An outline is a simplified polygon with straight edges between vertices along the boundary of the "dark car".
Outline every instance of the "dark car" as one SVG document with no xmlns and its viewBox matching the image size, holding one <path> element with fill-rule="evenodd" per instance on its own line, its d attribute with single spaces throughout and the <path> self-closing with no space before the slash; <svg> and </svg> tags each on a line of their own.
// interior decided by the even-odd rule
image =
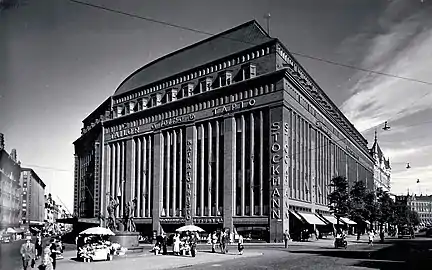
<svg viewBox="0 0 432 270">
<path fill-rule="evenodd" d="M 414 229 L 412 227 L 404 226 L 402 227 L 400 227 L 398 231 L 398 238 L 400 239 L 405 237 L 411 239 L 415 238 L 414 233 Z"/>
</svg>

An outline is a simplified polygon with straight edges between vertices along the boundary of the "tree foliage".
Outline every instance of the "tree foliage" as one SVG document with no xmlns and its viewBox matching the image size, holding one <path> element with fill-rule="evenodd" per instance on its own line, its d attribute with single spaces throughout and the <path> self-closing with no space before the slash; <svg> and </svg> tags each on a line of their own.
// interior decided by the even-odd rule
<svg viewBox="0 0 432 270">
<path fill-rule="evenodd" d="M 365 211 L 364 218 L 369 221 L 372 224 L 376 221 L 379 214 L 378 204 L 377 204 L 375 191 L 371 190 L 366 190 L 365 199 Z"/>
<path fill-rule="evenodd" d="M 415 226 L 419 224 L 420 223 L 420 219 L 418 213 L 410 208 L 406 203 L 398 203 L 394 205 L 394 215 L 395 219 L 394 219 L 396 224 L 401 226 L 404 225 Z"/>
<path fill-rule="evenodd" d="M 362 223 L 365 218 L 365 204 L 366 188 L 363 181 L 358 181 L 356 182 L 355 182 L 349 193 L 350 200 L 349 201 L 349 206 L 350 210 L 349 211 L 349 215 L 350 219 L 358 223 L 358 224 Z"/>
<path fill-rule="evenodd" d="M 348 186 L 348 182 L 346 178 L 342 176 L 335 176 L 331 181 L 330 186 L 333 190 L 328 196 L 329 204 L 329 208 L 331 212 L 335 215 L 338 224 L 341 217 L 347 216 L 349 212 L 349 199 Z"/>
<path fill-rule="evenodd" d="M 377 212 L 377 220 L 380 225 L 381 230 L 384 223 L 393 223 L 394 221 L 394 209 L 395 209 L 393 201 L 388 193 L 388 192 L 382 190 L 382 188 L 378 188 L 376 192 L 377 200 L 378 211 Z"/>
</svg>

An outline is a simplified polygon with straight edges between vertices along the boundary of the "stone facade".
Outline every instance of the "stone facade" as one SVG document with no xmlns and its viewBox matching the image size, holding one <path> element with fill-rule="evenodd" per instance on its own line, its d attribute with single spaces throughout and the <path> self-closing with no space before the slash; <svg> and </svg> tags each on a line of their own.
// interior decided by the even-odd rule
<svg viewBox="0 0 432 270">
<path fill-rule="evenodd" d="M 269 38 L 257 23 L 253 21 L 155 61 L 134 73 L 123 82 L 113 96 L 109 98 L 85 120 L 82 135 L 75 143 L 76 160 L 75 181 L 75 215 L 84 216 L 79 206 L 81 198 L 99 194 L 99 199 L 82 203 L 88 209 L 99 209 L 105 215 L 108 195 L 119 198 L 120 204 L 117 215 L 122 216 L 125 203 L 136 197 L 137 203 L 135 221 L 142 230 L 159 230 L 161 226 L 169 231 L 183 224 L 197 224 L 209 231 L 224 227 L 261 226 L 269 231 L 265 239 L 280 241 L 285 230 L 290 229 L 290 211 L 328 213 L 327 201 L 328 185 L 332 176 L 346 175 L 350 184 L 358 180 L 373 182 L 373 162 L 367 147 L 367 142 L 338 109 L 278 40 Z M 243 32 L 253 33 L 257 43 L 238 50 L 235 43 L 227 47 L 226 54 L 174 74 L 152 74 L 154 65 L 166 65 L 165 70 L 179 70 L 185 63 L 179 64 L 175 60 L 199 51 L 209 43 L 219 44 L 224 37 L 241 36 Z M 84 149 L 92 149 L 91 153 L 98 153 L 101 161 L 95 166 L 91 165 L 91 172 L 99 170 L 99 174 L 88 175 L 82 168 L 88 158 Z M 224 44 L 220 44 L 217 49 L 222 52 Z M 207 58 L 217 53 L 209 51 Z M 128 84 L 138 86 L 125 89 Z M 96 216 L 94 211 L 86 217 Z"/>
<path fill-rule="evenodd" d="M 22 168 L 21 175 L 22 197 L 22 220 L 24 224 L 36 224 L 40 225 L 44 223 L 45 217 L 45 184 L 40 178 L 32 169 L 28 168 Z"/>
<path fill-rule="evenodd" d="M 3 134 L 0 133 L 0 229 L 11 227 L 19 227 L 21 219 L 21 196 L 20 173 L 21 170 L 20 163 L 16 158 L 16 151 L 14 157 L 8 154 L 4 148 L 4 139 Z"/>
</svg>

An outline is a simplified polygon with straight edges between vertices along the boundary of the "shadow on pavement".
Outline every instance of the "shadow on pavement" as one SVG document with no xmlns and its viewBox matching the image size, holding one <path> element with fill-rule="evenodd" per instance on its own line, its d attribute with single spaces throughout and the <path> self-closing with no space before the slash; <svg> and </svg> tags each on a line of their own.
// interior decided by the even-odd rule
<svg viewBox="0 0 432 270">
<path fill-rule="evenodd" d="M 431 269 L 432 261 L 432 240 L 424 240 L 403 240 L 395 241 L 389 240 L 382 244 L 376 244 L 372 247 L 366 246 L 365 245 L 353 247 L 348 247 L 348 249 L 339 249 L 325 248 L 309 250 L 300 250 L 290 251 L 290 253 L 304 253 L 349 259 L 361 260 L 353 265 L 362 267 L 384 269 Z"/>
</svg>

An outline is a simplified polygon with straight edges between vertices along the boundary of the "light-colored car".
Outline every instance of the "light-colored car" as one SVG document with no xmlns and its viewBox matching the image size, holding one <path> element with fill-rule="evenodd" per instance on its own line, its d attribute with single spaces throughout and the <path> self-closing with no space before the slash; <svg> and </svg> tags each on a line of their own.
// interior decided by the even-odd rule
<svg viewBox="0 0 432 270">
<path fill-rule="evenodd" d="M 101 261 L 105 260 L 109 261 L 112 260 L 112 255 L 109 248 L 97 248 L 99 249 L 95 249 L 93 253 L 91 254 L 90 255 L 92 261 Z"/>
</svg>

